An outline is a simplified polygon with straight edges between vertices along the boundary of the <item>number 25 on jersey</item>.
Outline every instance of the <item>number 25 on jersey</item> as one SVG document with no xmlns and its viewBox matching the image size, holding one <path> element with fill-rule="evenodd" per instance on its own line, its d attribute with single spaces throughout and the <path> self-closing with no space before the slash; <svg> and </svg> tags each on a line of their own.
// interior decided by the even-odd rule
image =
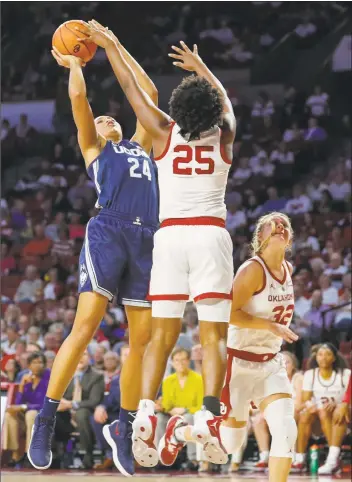
<svg viewBox="0 0 352 482">
<path fill-rule="evenodd" d="M 194 148 L 188 145 L 179 145 L 174 148 L 175 153 L 183 154 L 174 158 L 173 163 L 173 173 L 179 175 L 191 175 L 195 174 L 197 175 L 214 174 L 215 162 L 208 154 L 214 152 L 214 146 L 197 146 Z M 194 168 L 188 165 L 195 159 L 196 166 Z"/>
</svg>

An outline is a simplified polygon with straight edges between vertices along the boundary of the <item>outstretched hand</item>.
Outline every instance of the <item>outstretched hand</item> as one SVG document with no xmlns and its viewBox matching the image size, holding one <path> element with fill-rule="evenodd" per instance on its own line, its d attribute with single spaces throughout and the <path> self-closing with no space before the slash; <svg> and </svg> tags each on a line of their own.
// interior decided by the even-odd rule
<svg viewBox="0 0 352 482">
<path fill-rule="evenodd" d="M 51 52 L 56 61 L 57 61 L 58 65 L 62 66 L 66 68 L 70 68 L 75 64 L 81 66 L 85 66 L 85 62 L 80 58 L 72 55 L 62 55 L 54 45 L 51 51 Z"/>
<path fill-rule="evenodd" d="M 92 42 L 104 49 L 108 47 L 111 43 L 117 40 L 113 33 L 106 27 L 102 26 L 100 23 L 95 20 L 88 21 L 88 30 L 83 31 L 76 27 L 76 30 L 80 33 L 84 35 L 84 37 L 77 40 Z"/>
<path fill-rule="evenodd" d="M 181 48 L 174 46 L 171 48 L 177 53 L 170 53 L 167 55 L 179 61 L 173 62 L 173 66 L 174 65 L 183 69 L 187 71 L 196 71 L 199 66 L 203 63 L 202 60 L 198 54 L 198 49 L 196 44 L 193 45 L 193 51 L 190 50 L 186 44 L 180 40 Z"/>
</svg>

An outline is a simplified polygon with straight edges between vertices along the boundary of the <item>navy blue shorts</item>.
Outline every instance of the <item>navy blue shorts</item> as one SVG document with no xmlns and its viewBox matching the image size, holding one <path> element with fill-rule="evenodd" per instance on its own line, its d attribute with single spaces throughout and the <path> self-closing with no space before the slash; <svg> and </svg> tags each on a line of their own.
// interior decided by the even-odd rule
<svg viewBox="0 0 352 482">
<path fill-rule="evenodd" d="M 117 293 L 119 303 L 135 306 L 151 306 L 146 299 L 148 293 L 152 263 L 153 237 L 157 228 L 153 226 L 140 225 L 138 218 L 135 222 L 122 219 L 114 213 L 109 214 L 105 212 L 99 214 L 88 222 L 83 246 L 80 254 L 79 267 L 79 293 L 93 291 L 105 296 L 111 301 Z"/>
</svg>

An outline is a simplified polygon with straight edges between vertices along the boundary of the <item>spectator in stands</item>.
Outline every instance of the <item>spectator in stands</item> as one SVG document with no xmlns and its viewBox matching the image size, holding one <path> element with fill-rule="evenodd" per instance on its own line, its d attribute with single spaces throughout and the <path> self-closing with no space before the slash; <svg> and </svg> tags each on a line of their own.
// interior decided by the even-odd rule
<svg viewBox="0 0 352 482">
<path fill-rule="evenodd" d="M 314 88 L 313 94 L 308 97 L 306 101 L 306 107 L 310 115 L 314 117 L 320 117 L 325 116 L 329 114 L 329 105 L 328 107 L 329 96 L 326 92 L 322 92 L 321 86 L 317 84 Z"/>
<path fill-rule="evenodd" d="M 318 120 L 313 117 L 308 120 L 308 129 L 305 130 L 304 136 L 304 140 L 307 141 L 312 142 L 316 142 L 325 141 L 327 138 L 327 134 L 324 128 L 323 128 L 318 125 Z"/>
<path fill-rule="evenodd" d="M 27 339 L 27 343 L 36 344 L 38 344 L 41 348 L 42 350 L 44 347 L 44 341 L 41 335 L 41 332 L 39 328 L 35 326 L 29 327 Z"/>
<path fill-rule="evenodd" d="M 77 182 L 74 186 L 70 188 L 68 192 L 67 197 L 71 204 L 73 206 L 78 199 L 83 199 L 85 204 L 89 206 L 93 204 L 94 196 L 95 198 L 94 186 L 90 180 L 88 180 L 86 173 L 82 173 L 78 178 Z"/>
<path fill-rule="evenodd" d="M 21 313 L 21 310 L 19 306 L 11 303 L 7 307 L 4 315 L 4 319 L 7 325 L 16 324 L 18 324 Z M 3 341 L 3 339 L 0 340 Z"/>
<path fill-rule="evenodd" d="M 339 290 L 342 286 L 342 280 L 344 275 L 347 274 L 348 268 L 342 264 L 342 259 L 341 254 L 336 252 L 331 254 L 329 266 L 325 269 L 324 273 L 332 280 L 332 286 Z"/>
<path fill-rule="evenodd" d="M 318 473 L 321 475 L 331 475 L 339 467 L 339 460 L 340 448 L 348 425 L 344 422 L 341 426 L 334 419 L 334 414 L 337 408 L 337 404 L 341 402 L 348 384 L 351 371 L 346 368 L 346 363 L 333 345 L 329 343 L 319 346 L 315 356 L 313 356 L 307 371 L 305 372 L 303 381 L 302 404 L 298 427 L 297 450 L 295 461 L 292 465 L 292 468 L 298 471 L 304 471 L 305 467 L 306 451 L 313 424 L 317 419 L 320 421 L 321 428 L 329 444 L 329 451 L 328 456 L 324 465 L 320 467 Z M 328 387 L 333 385 L 333 396 L 329 398 L 329 391 L 326 391 Z"/>
<path fill-rule="evenodd" d="M 100 448 L 104 451 L 105 457 L 102 463 L 94 466 L 94 470 L 105 470 L 113 467 L 112 452 L 110 447 L 107 443 L 102 433 L 103 426 L 108 423 L 111 423 L 118 419 L 120 408 L 120 375 L 115 375 L 111 381 L 108 394 L 104 398 L 102 404 L 97 406 L 95 410 L 94 415 L 91 419 L 92 427 L 94 431 L 96 439 Z M 125 344 L 121 348 L 121 352 L 120 366 L 121 368 L 128 355 L 129 351 L 129 346 Z"/>
<path fill-rule="evenodd" d="M 241 157 L 239 160 L 239 166 L 234 172 L 231 178 L 235 181 L 235 185 L 240 185 L 244 183 L 244 182 L 248 180 L 252 173 L 251 169 L 249 167 L 249 161 L 247 157 Z"/>
<path fill-rule="evenodd" d="M 308 17 L 305 17 L 302 22 L 297 25 L 294 31 L 299 38 L 301 39 L 305 39 L 312 36 L 317 32 L 317 28 L 315 24 L 310 21 Z"/>
<path fill-rule="evenodd" d="M 103 370 L 104 368 L 104 357 L 107 351 L 106 347 L 102 344 L 100 343 L 95 349 L 93 356 L 93 358 L 94 368 L 98 370 Z"/>
<path fill-rule="evenodd" d="M 28 265 L 25 270 L 25 279 L 21 281 L 20 285 L 18 287 L 14 297 L 14 302 L 35 302 L 35 294 L 37 289 L 42 287 L 42 281 L 38 277 L 38 272 L 36 267 L 32 265 Z"/>
<path fill-rule="evenodd" d="M 73 241 L 69 239 L 69 229 L 67 225 L 60 225 L 58 232 L 58 239 L 55 240 L 51 251 L 52 255 L 56 255 L 59 259 L 68 257 L 73 255 Z"/>
<path fill-rule="evenodd" d="M 60 344 L 60 343 L 54 333 L 51 333 L 49 332 L 44 335 L 44 346 L 45 350 L 48 350 L 56 352 L 55 353 L 58 351 Z"/>
<path fill-rule="evenodd" d="M 50 251 L 52 245 L 52 241 L 48 238 L 45 237 L 45 230 L 42 224 L 39 223 L 34 226 L 34 238 L 26 244 L 23 250 L 23 256 L 46 256 Z"/>
<path fill-rule="evenodd" d="M 105 384 L 103 374 L 96 372 L 89 364 L 89 355 L 86 350 L 78 365 L 76 373 L 67 390 L 59 406 L 57 418 L 57 424 L 70 424 L 72 418 L 75 420 L 80 437 L 80 447 L 85 453 L 83 460 L 83 467 L 90 470 L 93 466 L 94 433 L 91 428 L 90 420 L 96 408 L 102 401 L 104 397 Z"/>
<path fill-rule="evenodd" d="M 11 355 L 16 353 L 16 344 L 19 337 L 17 327 L 14 325 L 8 325 L 6 331 L 6 337 L 4 341 L 1 341 L 1 350 L 4 354 Z"/>
<path fill-rule="evenodd" d="M 251 113 L 252 117 L 265 117 L 274 115 L 275 111 L 275 107 L 273 102 L 270 98 L 267 92 L 262 91 L 260 92 L 259 92 L 257 100 L 254 102 Z"/>
<path fill-rule="evenodd" d="M 352 309 L 351 299 L 351 290 L 345 290 L 339 299 L 339 305 L 343 305 L 339 309 L 335 311 L 334 327 L 336 331 L 338 341 L 343 341 L 347 338 L 351 339 L 352 321 L 352 314 L 351 307 Z"/>
<path fill-rule="evenodd" d="M 327 189 L 322 191 L 321 198 L 316 205 L 316 207 L 315 211 L 320 214 L 327 214 L 333 211 L 333 199 L 329 191 Z"/>
<path fill-rule="evenodd" d="M 324 305 L 335 306 L 338 304 L 338 290 L 333 286 L 332 285 L 331 278 L 326 274 L 322 274 L 319 279 L 319 285 L 322 295 L 322 302 Z"/>
<path fill-rule="evenodd" d="M 275 162 L 282 164 L 294 164 L 295 159 L 292 150 L 288 150 L 287 145 L 283 142 L 282 142 L 278 144 L 278 146 L 271 152 L 270 157 L 270 161 Z"/>
<path fill-rule="evenodd" d="M 323 304 L 323 299 L 322 294 L 320 290 L 315 290 L 312 295 L 311 302 L 312 305 L 310 310 L 305 314 L 304 319 L 310 323 L 309 328 L 309 335 L 311 343 L 314 344 L 321 342 L 324 325 L 323 315 L 329 308 L 329 306 Z M 331 312 L 327 312 L 325 316 L 325 329 L 330 329 L 333 323 L 334 316 Z"/>
<path fill-rule="evenodd" d="M 5 276 L 9 274 L 15 270 L 16 268 L 16 263 L 15 258 L 11 255 L 10 251 L 11 243 L 7 241 L 3 238 L 1 242 L 0 253 L 0 274 L 1 276 Z"/>
<path fill-rule="evenodd" d="M 8 136 L 10 131 L 10 123 L 8 119 L 2 119 L 1 128 L 1 142 L 5 140 Z"/>
<path fill-rule="evenodd" d="M 344 176 L 343 172 L 338 172 L 335 177 L 333 181 L 328 185 L 328 189 L 333 199 L 337 201 L 346 201 L 350 198 L 351 192 L 351 183 L 346 173 Z"/>
<path fill-rule="evenodd" d="M 278 196 L 278 191 L 276 187 L 274 186 L 270 186 L 267 190 L 267 196 L 268 198 L 261 207 L 261 211 L 260 215 L 263 215 L 270 212 L 283 210 L 287 203 L 287 199 Z"/>
<path fill-rule="evenodd" d="M 44 400 L 50 375 L 50 371 L 46 369 L 46 359 L 42 353 L 33 353 L 28 359 L 28 365 L 30 372 L 22 378 L 18 393 L 16 397 L 14 405 L 10 405 L 6 410 L 3 432 L 3 450 L 11 450 L 13 462 L 17 463 L 21 460 L 22 456 L 20 452 L 19 433 L 20 429 L 26 433 L 26 438 L 25 453 L 27 453 L 30 441 L 33 426 L 35 418 Z"/>
<path fill-rule="evenodd" d="M 285 130 L 283 136 L 283 142 L 288 143 L 294 142 L 295 141 L 299 141 L 303 139 L 303 135 L 302 131 L 299 127 L 297 122 L 292 122 L 291 127 Z"/>
<path fill-rule="evenodd" d="M 285 212 L 290 215 L 304 214 L 312 210 L 312 204 L 309 198 L 304 192 L 300 185 L 295 185 L 293 188 L 293 198 L 289 199 L 285 207 Z"/>
<path fill-rule="evenodd" d="M 240 206 L 235 203 L 228 207 L 228 210 L 226 220 L 226 228 L 232 236 L 239 228 L 246 226 L 246 216 L 244 210 L 240 208 Z"/>
<path fill-rule="evenodd" d="M 71 332 L 75 316 L 75 310 L 73 309 L 69 309 L 65 310 L 63 318 L 64 330 L 64 335 L 63 333 L 64 340 Z"/>
<path fill-rule="evenodd" d="M 18 332 L 20 336 L 20 337 L 24 337 L 27 333 L 30 326 L 30 321 L 28 315 L 22 314 L 21 314 L 19 318 L 18 325 Z"/>
<path fill-rule="evenodd" d="M 63 224 L 65 221 L 65 214 L 62 212 L 57 212 L 52 223 L 46 226 L 45 231 L 45 236 L 53 241 L 54 243 L 59 240 L 59 234 L 60 228 Z"/>
<path fill-rule="evenodd" d="M 119 357 L 116 352 L 111 351 L 107 351 L 104 355 L 104 373 L 105 387 L 106 391 L 109 391 L 111 382 L 114 377 L 119 373 L 121 368 L 120 366 L 120 362 Z"/>
<path fill-rule="evenodd" d="M 300 250 L 309 248 L 310 249 L 314 252 L 316 253 L 320 252 L 320 247 L 319 242 L 316 236 L 311 235 L 307 226 L 303 225 L 300 229 L 299 234 L 294 241 L 294 248 L 295 252 L 299 251 Z"/>
<path fill-rule="evenodd" d="M 11 210 L 11 226 L 16 230 L 21 231 L 27 228 L 27 219 L 25 211 L 26 206 L 24 201 L 18 198 L 14 200 L 13 206 Z"/>
<path fill-rule="evenodd" d="M 190 352 L 182 348 L 176 348 L 171 356 L 173 366 L 175 373 L 165 378 L 162 385 L 162 406 L 163 412 L 157 412 L 158 423 L 156 431 L 156 440 L 159 441 L 165 432 L 166 425 L 170 416 L 177 415 L 182 415 L 188 424 L 193 424 L 193 414 L 200 409 L 202 404 L 203 390 L 202 378 L 199 374 L 190 369 Z M 187 444 L 187 448 L 188 460 L 191 467 L 197 466 L 196 449 L 195 444 Z"/>
<path fill-rule="evenodd" d="M 50 350 L 46 350 L 44 353 L 44 357 L 45 356 L 47 361 L 46 365 L 49 370 L 51 370 L 52 367 L 56 356 L 56 354 L 55 352 Z"/>
<path fill-rule="evenodd" d="M 15 383 L 17 376 L 21 369 L 21 368 L 19 364 L 16 360 L 17 359 L 8 359 L 8 360 L 5 366 L 5 370 L 6 378 L 9 383 Z"/>
<path fill-rule="evenodd" d="M 29 125 L 28 121 L 28 117 L 27 114 L 21 114 L 20 117 L 19 122 L 15 128 L 15 133 L 17 138 L 21 140 L 28 140 L 28 139 L 35 131 L 33 127 Z"/>
</svg>

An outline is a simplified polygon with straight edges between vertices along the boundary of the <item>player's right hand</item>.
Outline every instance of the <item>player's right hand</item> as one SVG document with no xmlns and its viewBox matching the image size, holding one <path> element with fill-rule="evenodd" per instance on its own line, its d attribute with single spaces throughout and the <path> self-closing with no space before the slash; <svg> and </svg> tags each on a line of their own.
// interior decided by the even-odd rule
<svg viewBox="0 0 352 482">
<path fill-rule="evenodd" d="M 197 67 L 204 63 L 198 54 L 198 50 L 197 45 L 193 45 L 193 52 L 189 49 L 187 45 L 182 41 L 180 40 L 181 48 L 175 46 L 171 46 L 175 53 L 168 54 L 168 56 L 178 60 L 178 62 L 173 62 L 173 66 L 174 65 L 188 71 L 197 71 Z"/>
<path fill-rule="evenodd" d="M 281 337 L 282 339 L 291 344 L 299 339 L 298 335 L 294 333 L 291 329 L 284 325 L 282 325 L 278 323 L 272 322 L 270 325 L 270 331 L 277 336 Z"/>
<path fill-rule="evenodd" d="M 59 52 L 57 48 L 53 46 L 53 48 L 51 52 L 56 61 L 57 61 L 58 65 L 62 66 L 66 68 L 70 68 L 74 65 L 85 66 L 85 64 L 83 60 L 78 57 L 76 57 L 72 55 L 64 55 Z"/>
</svg>

